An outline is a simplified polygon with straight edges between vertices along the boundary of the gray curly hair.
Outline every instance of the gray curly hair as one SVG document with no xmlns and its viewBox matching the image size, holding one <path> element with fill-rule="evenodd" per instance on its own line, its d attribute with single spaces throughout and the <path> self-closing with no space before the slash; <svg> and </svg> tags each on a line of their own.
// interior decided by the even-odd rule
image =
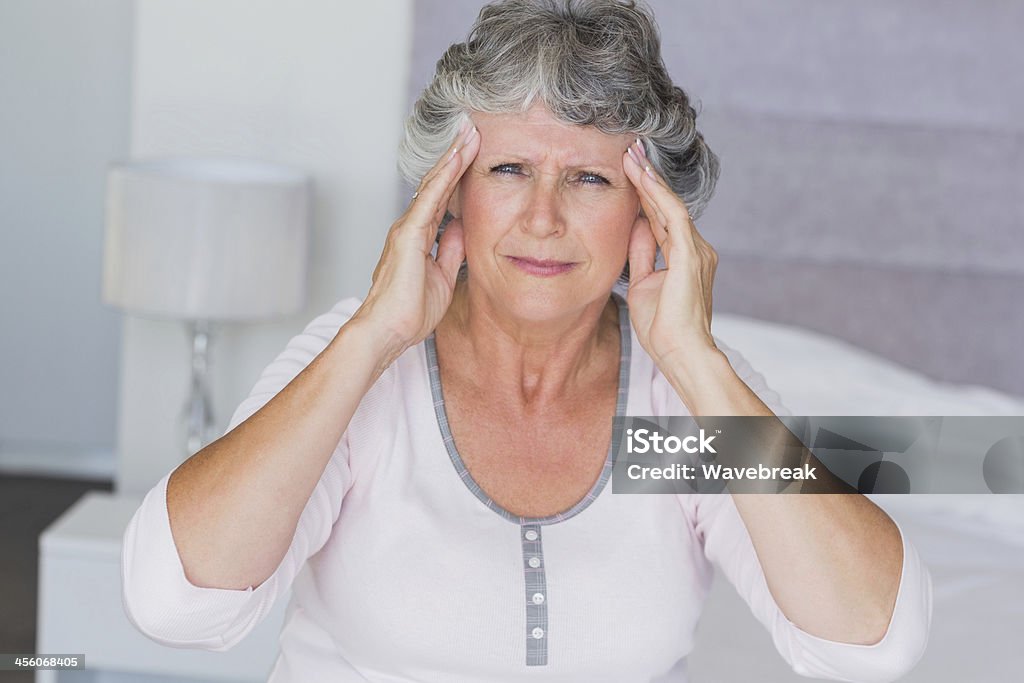
<svg viewBox="0 0 1024 683">
<path fill-rule="evenodd" d="M 452 44 L 437 63 L 435 75 L 421 95 L 405 125 L 405 134 L 399 148 L 399 171 L 414 188 L 451 143 L 469 112 L 504 113 L 525 112 L 539 98 L 556 119 L 566 123 L 594 127 L 606 133 L 638 135 L 644 142 L 649 161 L 687 205 L 694 220 L 702 214 L 713 193 L 719 174 L 719 162 L 696 127 L 697 113 L 685 92 L 671 81 L 661 56 L 658 27 L 649 8 L 641 2 L 613 0 L 498 0 L 483 7 L 465 42 Z M 628 283 L 628 262 L 620 279 Z M 446 214 L 438 236 L 451 216 Z"/>
</svg>

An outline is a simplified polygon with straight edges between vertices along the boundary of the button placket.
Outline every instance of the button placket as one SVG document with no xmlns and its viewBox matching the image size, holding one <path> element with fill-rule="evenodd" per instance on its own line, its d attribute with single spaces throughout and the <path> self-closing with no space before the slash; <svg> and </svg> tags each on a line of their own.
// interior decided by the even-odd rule
<svg viewBox="0 0 1024 683">
<path fill-rule="evenodd" d="M 547 665 L 548 643 L 547 592 L 541 533 L 541 526 L 537 524 L 525 524 L 520 526 L 524 564 L 526 624 L 526 665 L 531 666 Z"/>
</svg>

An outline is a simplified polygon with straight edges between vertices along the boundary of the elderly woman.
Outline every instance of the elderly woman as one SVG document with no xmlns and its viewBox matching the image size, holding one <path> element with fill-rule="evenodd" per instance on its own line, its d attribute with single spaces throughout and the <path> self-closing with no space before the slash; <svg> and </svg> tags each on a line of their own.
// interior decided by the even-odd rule
<svg viewBox="0 0 1024 683">
<path fill-rule="evenodd" d="M 467 41 L 449 47 L 407 125 L 400 165 L 419 186 L 408 208 L 391 227 L 366 300 L 347 299 L 313 321 L 263 373 L 224 435 L 170 473 L 150 492 L 126 531 L 123 568 L 126 610 L 138 628 L 159 643 L 224 651 L 240 641 L 290 587 L 292 596 L 271 681 L 683 681 L 697 623 L 716 562 L 770 632 L 781 655 L 801 674 L 848 680 L 892 680 L 910 669 L 924 650 L 930 615 L 930 580 L 914 549 L 884 512 L 860 495 L 610 495 L 613 417 L 627 415 L 774 415 L 785 411 L 759 374 L 711 333 L 711 294 L 717 256 L 694 225 L 712 193 L 719 165 L 695 127 L 695 110 L 665 72 L 654 19 L 634 3 L 508 0 L 484 7 Z"/>
</svg>

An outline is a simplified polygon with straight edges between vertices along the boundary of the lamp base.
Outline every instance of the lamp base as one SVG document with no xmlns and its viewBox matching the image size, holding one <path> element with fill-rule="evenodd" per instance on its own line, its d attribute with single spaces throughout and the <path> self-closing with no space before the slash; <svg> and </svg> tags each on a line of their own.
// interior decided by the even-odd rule
<svg viewBox="0 0 1024 683">
<path fill-rule="evenodd" d="M 207 444 L 213 425 L 213 420 L 208 383 L 208 351 L 210 340 L 210 323 L 206 320 L 194 320 L 187 323 L 192 342 L 191 377 L 189 398 L 184 411 L 187 426 L 186 447 L 186 458 L 201 450 Z"/>
</svg>

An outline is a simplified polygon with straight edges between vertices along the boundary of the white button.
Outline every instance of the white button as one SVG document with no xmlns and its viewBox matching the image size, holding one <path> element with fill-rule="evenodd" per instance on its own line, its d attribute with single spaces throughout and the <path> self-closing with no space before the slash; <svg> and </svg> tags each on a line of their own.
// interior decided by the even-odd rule
<svg viewBox="0 0 1024 683">
<path fill-rule="evenodd" d="M 528 561 L 529 566 L 532 568 L 538 568 L 541 563 L 539 557 L 531 557 Z"/>
<path fill-rule="evenodd" d="M 535 639 L 539 639 L 543 638 L 544 634 L 543 629 L 539 627 L 535 627 L 532 631 L 531 635 Z"/>
<path fill-rule="evenodd" d="M 531 529 L 525 532 L 525 538 L 530 541 L 534 541 L 538 539 L 538 534 L 535 530 Z"/>
<path fill-rule="evenodd" d="M 533 594 L 532 599 L 533 603 L 538 605 L 544 603 L 544 595 L 540 592 Z"/>
</svg>

